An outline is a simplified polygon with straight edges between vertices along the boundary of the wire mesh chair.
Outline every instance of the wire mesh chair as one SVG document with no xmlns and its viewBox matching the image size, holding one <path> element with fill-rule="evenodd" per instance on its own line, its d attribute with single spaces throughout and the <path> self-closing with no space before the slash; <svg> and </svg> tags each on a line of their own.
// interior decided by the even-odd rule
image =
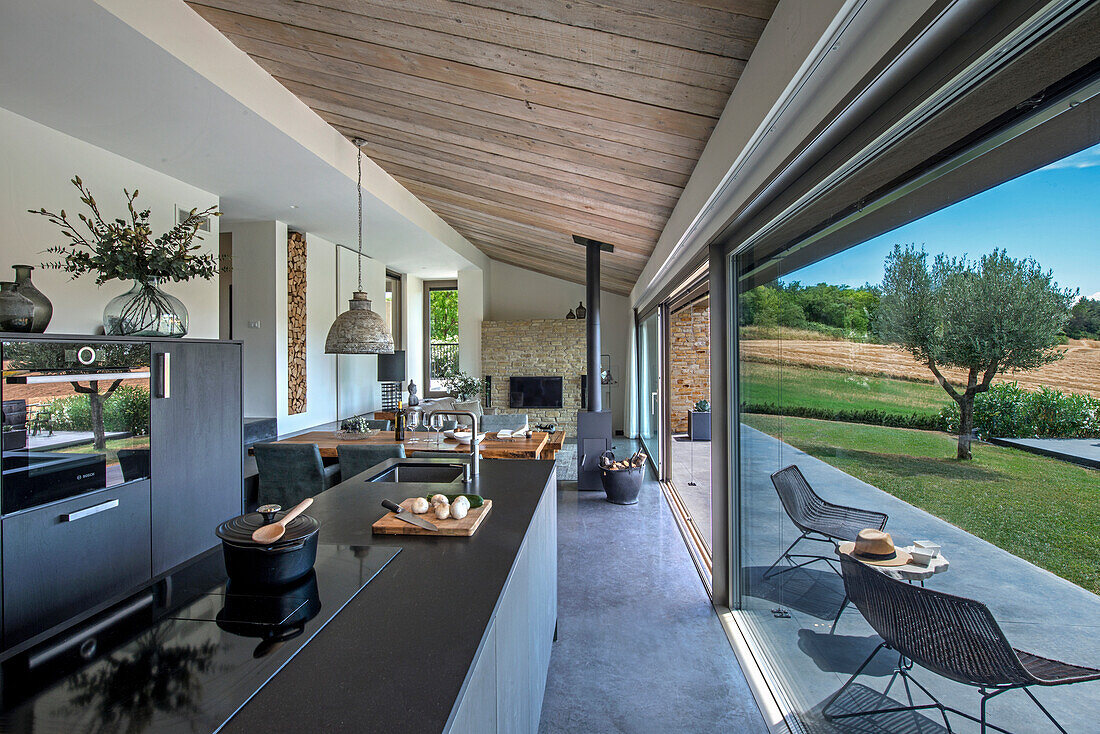
<svg viewBox="0 0 1100 734">
<path fill-rule="evenodd" d="M 786 513 L 802 533 L 765 572 L 763 580 L 823 560 L 835 573 L 841 573 L 834 564 L 839 543 L 854 541 L 859 531 L 866 528 L 884 529 L 888 516 L 884 513 L 828 503 L 815 493 L 797 466 L 791 465 L 774 473 L 770 477 Z M 830 556 L 819 553 L 792 553 L 796 546 L 803 541 L 823 542 L 833 545 Z M 785 559 L 791 566 L 777 570 L 777 566 Z"/>
<path fill-rule="evenodd" d="M 1033 685 L 1054 686 L 1100 679 L 1100 671 L 1045 658 L 1013 648 L 987 607 L 980 602 L 909 584 L 895 579 L 846 555 L 840 559 L 846 592 L 853 603 L 883 640 L 841 688 L 827 700 L 822 711 L 829 720 L 932 708 L 938 709 L 949 731 L 948 711 L 980 724 L 983 734 L 989 729 L 1010 734 L 1007 730 L 987 723 L 987 704 L 990 699 L 1010 690 L 1021 688 L 1063 734 L 1065 730 L 1028 688 Z M 827 713 L 830 707 L 884 648 L 899 653 L 899 662 L 880 700 L 885 701 L 891 687 L 899 676 L 908 694 L 910 681 L 927 695 L 933 703 L 917 705 L 897 706 L 835 715 Z M 978 688 L 981 697 L 979 717 L 945 706 L 911 675 L 913 663 L 954 681 Z"/>
</svg>

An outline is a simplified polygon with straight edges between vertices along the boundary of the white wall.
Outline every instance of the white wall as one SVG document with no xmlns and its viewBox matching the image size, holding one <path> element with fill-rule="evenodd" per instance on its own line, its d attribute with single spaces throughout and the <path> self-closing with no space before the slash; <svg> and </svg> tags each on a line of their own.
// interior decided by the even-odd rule
<svg viewBox="0 0 1100 734">
<path fill-rule="evenodd" d="M 53 257 L 42 251 L 48 246 L 67 241 L 57 227 L 42 217 L 27 213 L 28 209 L 66 210 L 71 219 L 85 208 L 69 179 L 78 174 L 93 194 L 105 218 L 127 217 L 123 189 L 139 189 L 138 207 L 151 209 L 150 221 L 155 237 L 175 225 L 175 206 L 203 209 L 218 204 L 218 197 L 102 149 L 0 108 L 0 232 L 0 280 L 13 277 L 6 267 L 20 262 L 37 266 Z M 55 310 L 48 331 L 52 333 L 90 334 L 102 332 L 102 309 L 110 299 L 126 291 L 130 284 L 113 281 L 97 287 L 91 275 L 72 281 L 67 273 L 38 269 L 33 274 L 34 283 L 51 299 Z M 197 279 L 186 283 L 169 283 L 164 289 L 184 302 L 190 315 L 189 337 L 219 338 L 218 281 Z M 218 223 L 215 217 L 211 233 L 200 233 L 204 239 L 195 241 L 207 252 L 218 254 Z"/>
<path fill-rule="evenodd" d="M 415 276 L 407 275 L 403 277 L 402 292 L 405 300 L 406 354 L 406 375 L 417 384 L 419 397 L 423 398 L 424 394 L 423 376 L 424 366 L 423 354 L 424 332 L 423 324 L 424 316 L 424 280 Z M 407 392 L 402 395 L 402 401 L 407 400 Z"/>
<path fill-rule="evenodd" d="M 277 340 L 276 317 L 276 252 L 282 242 L 284 264 L 287 229 L 285 223 L 273 222 L 234 223 L 226 226 L 232 235 L 233 259 L 233 337 L 243 341 L 243 373 L 244 415 L 250 417 L 276 417 L 276 354 Z"/>
<path fill-rule="evenodd" d="M 380 386 L 377 381 L 377 355 L 337 355 L 339 418 L 345 418 L 381 408 Z M 337 287 L 332 291 L 336 301 L 336 314 L 347 310 L 349 301 L 358 284 L 357 253 L 343 247 L 336 247 L 337 267 Z M 385 315 L 385 266 L 377 260 L 364 256 L 362 260 L 364 290 L 369 294 L 374 312 Z"/>
<path fill-rule="evenodd" d="M 493 260 L 490 265 L 490 277 L 486 288 L 488 292 L 488 307 L 485 320 L 507 320 L 549 318 L 563 318 L 585 298 L 585 286 L 509 265 Z M 613 424 L 617 431 L 624 428 L 625 375 L 628 368 L 632 313 L 628 298 L 601 290 L 601 340 L 602 352 L 611 356 L 612 375 L 618 381 L 611 389 Z"/>
<path fill-rule="evenodd" d="M 276 416 L 280 433 L 294 432 L 337 420 L 337 407 L 336 355 L 325 354 L 324 349 L 327 332 L 337 314 L 334 287 L 336 271 L 336 248 L 334 244 L 314 235 L 306 233 L 306 378 L 307 384 L 306 411 L 293 415 L 288 414 L 289 391 L 288 370 L 288 311 L 287 244 L 285 233 L 275 251 L 276 272 L 275 276 L 276 338 L 275 360 L 276 380 Z"/>
<path fill-rule="evenodd" d="M 377 357 L 372 355 L 330 355 L 323 352 L 328 331 L 338 313 L 348 309 L 348 302 L 357 287 L 356 253 L 310 233 L 306 233 L 307 386 L 306 411 L 295 415 L 288 414 L 288 383 L 287 224 L 280 222 L 233 222 L 226 226 L 233 236 L 234 280 L 233 336 L 244 341 L 245 410 L 247 416 L 275 416 L 282 435 L 380 408 L 380 388 L 377 382 Z M 376 311 L 382 306 L 385 289 L 385 267 L 379 261 L 363 256 L 363 286 L 371 296 Z M 258 328 L 248 324 L 259 322 Z"/>
<path fill-rule="evenodd" d="M 488 293 L 485 284 L 484 271 L 479 268 L 470 268 L 457 271 L 458 291 L 459 353 L 459 369 L 477 377 L 481 372 L 481 350 L 480 345 L 481 327 L 488 305 Z"/>
</svg>

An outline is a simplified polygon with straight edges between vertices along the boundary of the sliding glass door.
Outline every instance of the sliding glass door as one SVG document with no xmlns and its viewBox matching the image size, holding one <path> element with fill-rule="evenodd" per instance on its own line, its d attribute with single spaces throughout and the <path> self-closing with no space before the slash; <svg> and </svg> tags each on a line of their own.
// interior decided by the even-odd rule
<svg viewBox="0 0 1100 734">
<path fill-rule="evenodd" d="M 650 458 L 655 471 L 660 475 L 661 444 L 662 440 L 661 427 L 661 343 L 660 312 L 656 311 L 639 324 L 639 342 L 638 346 L 639 362 L 639 433 L 644 449 Z"/>
</svg>

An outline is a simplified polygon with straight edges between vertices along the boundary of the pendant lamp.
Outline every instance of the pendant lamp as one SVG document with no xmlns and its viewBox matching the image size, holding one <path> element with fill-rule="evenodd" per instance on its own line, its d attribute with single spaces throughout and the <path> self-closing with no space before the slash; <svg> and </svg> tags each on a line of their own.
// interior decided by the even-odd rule
<svg viewBox="0 0 1100 734">
<path fill-rule="evenodd" d="M 362 170 L 362 147 L 366 141 L 355 138 L 354 143 L 357 148 L 358 177 L 357 184 L 358 208 L 358 287 L 349 302 L 349 309 L 337 316 L 328 333 L 324 352 L 332 354 L 393 354 L 394 342 L 382 316 L 372 310 L 368 295 L 362 288 L 363 195 L 361 186 Z"/>
</svg>

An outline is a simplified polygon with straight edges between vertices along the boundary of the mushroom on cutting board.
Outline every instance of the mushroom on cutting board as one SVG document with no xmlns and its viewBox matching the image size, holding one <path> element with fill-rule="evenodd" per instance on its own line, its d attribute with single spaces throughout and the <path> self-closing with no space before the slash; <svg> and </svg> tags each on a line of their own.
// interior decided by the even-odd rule
<svg viewBox="0 0 1100 734">
<path fill-rule="evenodd" d="M 440 505 L 450 505 L 449 501 L 445 494 L 438 493 L 433 495 L 431 499 L 431 505 L 437 507 Z"/>
<path fill-rule="evenodd" d="M 469 505 L 468 501 L 461 502 L 457 500 L 450 506 L 449 511 L 450 517 L 460 520 L 466 517 L 469 509 Z"/>
<path fill-rule="evenodd" d="M 435 505 L 435 512 L 436 518 L 441 520 L 448 519 L 451 515 L 451 506 L 445 502 Z"/>
<path fill-rule="evenodd" d="M 422 497 L 417 497 L 412 501 L 411 511 L 416 514 L 422 514 L 427 513 L 430 508 L 428 500 Z"/>
</svg>

